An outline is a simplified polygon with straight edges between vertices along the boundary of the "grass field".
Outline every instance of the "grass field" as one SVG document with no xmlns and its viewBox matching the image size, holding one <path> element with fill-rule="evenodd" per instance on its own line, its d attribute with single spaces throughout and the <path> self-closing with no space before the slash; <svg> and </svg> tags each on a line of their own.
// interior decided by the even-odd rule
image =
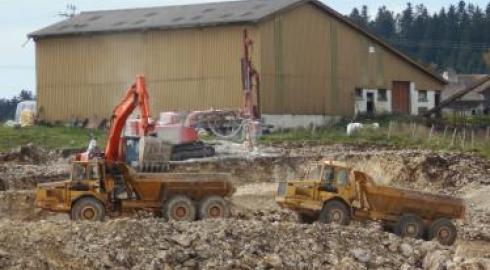
<svg viewBox="0 0 490 270">
<path fill-rule="evenodd" d="M 11 128 L 0 126 L 0 153 L 14 149 L 19 146 L 31 143 L 49 150 L 72 148 L 80 148 L 87 147 L 91 131 L 96 136 L 99 146 L 105 145 L 106 135 L 106 131 L 92 131 L 85 129 L 65 127 L 47 127 L 39 126 L 27 128 Z"/>
<path fill-rule="evenodd" d="M 432 132 L 423 125 L 418 125 L 416 131 L 410 129 L 410 123 L 400 124 L 398 129 L 394 128 L 389 131 L 390 121 L 380 121 L 382 128 L 375 130 L 363 130 L 351 136 L 347 136 L 344 125 L 340 124 L 329 128 L 319 129 L 313 131 L 304 129 L 276 132 L 262 137 L 260 141 L 265 144 L 274 144 L 286 142 L 299 142 L 312 141 L 319 144 L 359 144 L 392 146 L 398 148 L 425 149 L 449 151 L 472 152 L 490 159 L 490 140 L 488 134 L 485 139 L 484 134 L 473 136 L 468 130 L 464 136 L 460 130 L 455 137 L 450 129 L 443 134 L 441 131 Z M 96 136 L 99 147 L 104 147 L 106 142 L 106 131 L 93 131 L 85 129 L 66 127 L 49 127 L 39 126 L 28 128 L 21 128 L 17 129 L 0 126 L 0 152 L 5 152 L 30 143 L 50 150 L 63 149 L 75 149 L 87 147 L 90 133 Z"/>
<path fill-rule="evenodd" d="M 490 141 L 479 137 L 472 140 L 469 130 L 463 139 L 461 130 L 454 138 L 449 130 L 446 135 L 441 132 L 434 132 L 429 135 L 430 129 L 418 127 L 418 131 L 413 134 L 410 130 L 400 131 L 394 131 L 389 134 L 387 125 L 383 124 L 380 129 L 372 130 L 368 129 L 356 132 L 353 136 L 347 136 L 345 128 L 339 126 L 330 128 L 313 131 L 301 129 L 299 130 L 276 132 L 262 137 L 261 142 L 265 144 L 276 144 L 286 142 L 312 142 L 320 144 L 364 144 L 369 145 L 392 146 L 398 148 L 421 149 L 426 149 L 444 151 L 469 152 L 475 153 L 490 159 Z"/>
</svg>

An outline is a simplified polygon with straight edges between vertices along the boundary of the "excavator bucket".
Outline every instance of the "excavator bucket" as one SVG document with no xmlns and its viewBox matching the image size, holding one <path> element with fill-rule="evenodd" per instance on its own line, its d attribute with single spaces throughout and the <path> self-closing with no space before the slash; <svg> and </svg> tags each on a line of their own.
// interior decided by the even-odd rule
<svg viewBox="0 0 490 270">
<path fill-rule="evenodd" d="M 161 140 L 156 137 L 146 136 L 141 138 L 139 142 L 138 169 L 143 172 L 159 172 L 167 170 L 168 166 L 172 153 L 172 145 Z"/>
</svg>

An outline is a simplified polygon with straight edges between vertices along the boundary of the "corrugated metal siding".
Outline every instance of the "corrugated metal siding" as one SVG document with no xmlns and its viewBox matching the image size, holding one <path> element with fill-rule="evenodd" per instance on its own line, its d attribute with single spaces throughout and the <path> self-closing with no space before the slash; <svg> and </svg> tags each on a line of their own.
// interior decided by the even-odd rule
<svg viewBox="0 0 490 270">
<path fill-rule="evenodd" d="M 226 27 L 171 31 L 166 31 L 44 39 L 37 41 L 37 77 L 39 101 L 43 119 L 51 120 L 64 120 L 75 118 L 97 117 L 102 118 L 109 117 L 113 108 L 122 98 L 127 88 L 134 80 L 136 75 L 142 73 L 147 76 L 152 112 L 155 116 L 159 111 L 176 110 L 194 110 L 214 108 L 240 108 L 242 101 L 242 95 L 239 60 L 242 53 L 242 35 L 244 27 Z M 254 50 L 254 59 L 258 57 L 258 51 Z M 256 36 L 253 28 L 250 35 Z"/>
<path fill-rule="evenodd" d="M 263 105 L 264 113 L 275 114 L 307 114 L 352 115 L 354 111 L 354 92 L 356 87 L 392 89 L 392 81 L 415 81 L 418 89 L 428 89 L 439 90 L 444 87 L 440 82 L 421 71 L 350 27 L 326 14 L 311 4 L 305 4 L 288 13 L 277 16 L 273 19 L 260 25 L 260 33 L 262 40 L 262 74 L 264 78 L 264 94 Z M 376 51 L 373 55 L 369 53 L 369 46 L 374 46 Z"/>
<path fill-rule="evenodd" d="M 227 26 L 196 29 L 42 39 L 37 42 L 37 78 L 39 103 L 43 118 L 49 120 L 66 120 L 71 118 L 108 117 L 112 109 L 120 100 L 126 89 L 138 73 L 143 73 L 147 76 L 153 113 L 170 110 L 194 110 L 214 108 L 241 108 L 242 98 L 239 60 L 242 53 L 242 32 L 245 26 Z M 255 42 L 253 56 L 262 78 L 262 111 L 269 114 L 352 115 L 354 111 L 354 89 L 358 87 L 392 89 L 392 81 L 415 81 L 419 89 L 439 90 L 443 87 L 441 83 L 345 24 L 338 21 L 311 4 L 305 4 L 287 13 L 278 15 L 250 30 Z M 376 47 L 376 53 L 369 54 L 369 46 Z"/>
</svg>

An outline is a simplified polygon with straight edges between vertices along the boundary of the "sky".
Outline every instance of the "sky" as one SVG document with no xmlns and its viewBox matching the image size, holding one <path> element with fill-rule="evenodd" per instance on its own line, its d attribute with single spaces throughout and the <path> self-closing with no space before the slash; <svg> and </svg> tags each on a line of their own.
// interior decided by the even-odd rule
<svg viewBox="0 0 490 270">
<path fill-rule="evenodd" d="M 221 0 L 73 0 L 69 1 L 61 0 L 0 0 L 0 10 L 2 14 L 0 18 L 0 32 L 1 36 L 0 45 L 0 98 L 16 96 L 23 88 L 35 92 L 35 62 L 34 43 L 25 37 L 29 33 L 64 19 L 58 13 L 65 11 L 68 4 L 75 5 L 79 11 L 84 11 L 106 9 L 114 9 L 140 7 L 215 2 Z M 379 6 L 386 5 L 390 10 L 401 11 L 409 0 L 321 0 L 326 4 L 344 14 L 348 14 L 355 7 L 366 5 L 370 8 L 371 13 L 375 13 Z M 433 12 L 437 11 L 442 7 L 459 1 L 457 0 L 411 0 L 413 4 L 423 3 Z M 482 6 L 486 6 L 489 0 L 473 0 L 472 3 Z"/>
</svg>

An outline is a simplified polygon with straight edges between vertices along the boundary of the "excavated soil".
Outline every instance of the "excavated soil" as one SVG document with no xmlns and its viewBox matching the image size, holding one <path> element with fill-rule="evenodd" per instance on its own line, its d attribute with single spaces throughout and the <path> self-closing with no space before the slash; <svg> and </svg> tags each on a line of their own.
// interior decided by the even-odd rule
<svg viewBox="0 0 490 270">
<path fill-rule="evenodd" d="M 55 181 L 66 176 L 69 168 L 66 160 L 54 162 L 58 157 L 33 162 L 18 160 L 0 161 L 0 190 L 2 186 L 8 191 L 0 192 L 0 269 L 490 269 L 490 167 L 487 161 L 473 155 L 425 151 L 384 149 L 367 146 L 328 146 L 284 145 L 279 150 L 275 149 L 243 157 L 229 156 L 200 161 L 183 162 L 172 165 L 173 172 L 230 172 L 238 190 L 232 199 L 233 215 L 231 219 L 188 223 L 170 223 L 143 214 L 128 218 L 110 220 L 103 223 L 75 223 L 69 221 L 67 215 L 46 212 L 33 207 L 34 194 L 33 189 L 37 183 Z M 378 183 L 459 196 L 467 201 L 469 208 L 467 220 L 458 223 L 459 235 L 457 243 L 451 247 L 443 247 L 436 243 L 410 239 L 401 239 L 386 231 L 377 222 L 357 223 L 344 227 L 319 224 L 308 225 L 300 224 L 294 213 L 278 208 L 274 201 L 276 182 L 301 177 L 306 163 L 325 158 L 341 160 L 373 176 Z"/>
</svg>

